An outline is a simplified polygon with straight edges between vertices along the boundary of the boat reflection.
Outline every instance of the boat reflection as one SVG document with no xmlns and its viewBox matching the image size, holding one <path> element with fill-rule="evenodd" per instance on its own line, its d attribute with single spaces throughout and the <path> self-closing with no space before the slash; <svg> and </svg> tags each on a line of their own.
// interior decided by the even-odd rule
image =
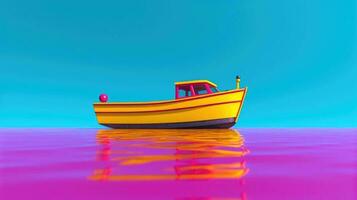
<svg viewBox="0 0 357 200">
<path fill-rule="evenodd" d="M 95 180 L 137 181 L 150 180 L 181 180 L 204 179 L 239 179 L 248 173 L 248 169 L 245 164 L 244 156 L 249 152 L 244 146 L 244 140 L 237 130 L 230 129 L 184 130 L 145 130 L 98 130 L 96 137 L 97 141 L 100 145 L 100 149 L 97 153 L 97 159 L 99 166 L 88 179 Z"/>
</svg>

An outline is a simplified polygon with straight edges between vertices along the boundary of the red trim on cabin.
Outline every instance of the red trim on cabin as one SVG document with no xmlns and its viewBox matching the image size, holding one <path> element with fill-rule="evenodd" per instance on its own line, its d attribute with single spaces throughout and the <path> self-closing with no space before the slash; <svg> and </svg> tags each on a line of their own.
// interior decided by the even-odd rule
<svg viewBox="0 0 357 200">
<path fill-rule="evenodd" d="M 193 84 L 189 84 L 191 85 L 188 87 L 190 87 L 191 95 L 192 96 L 196 96 L 195 89 L 194 91 Z M 186 97 L 189 97 L 187 94 Z"/>
<path fill-rule="evenodd" d="M 207 89 L 208 94 L 212 94 L 213 93 L 210 87 L 209 88 L 209 84 L 205 83 L 206 91 Z"/>
<path fill-rule="evenodd" d="M 204 85 L 205 89 L 206 87 L 207 94 L 209 94 L 213 93 L 210 87 L 211 86 L 215 87 L 213 85 L 203 82 L 196 82 L 198 83 L 184 84 L 176 85 L 176 92 L 175 97 L 176 99 L 192 97 L 193 96 L 197 96 L 201 94 L 196 94 L 196 90 L 195 92 L 194 87 L 196 85 Z M 184 97 L 180 97 L 179 94 L 179 87 L 189 87 L 191 92 L 191 96 L 188 96 L 187 90 L 186 92 L 186 96 Z"/>
<path fill-rule="evenodd" d="M 179 97 L 179 88 L 176 84 L 175 89 L 175 99 L 178 99 Z"/>
</svg>

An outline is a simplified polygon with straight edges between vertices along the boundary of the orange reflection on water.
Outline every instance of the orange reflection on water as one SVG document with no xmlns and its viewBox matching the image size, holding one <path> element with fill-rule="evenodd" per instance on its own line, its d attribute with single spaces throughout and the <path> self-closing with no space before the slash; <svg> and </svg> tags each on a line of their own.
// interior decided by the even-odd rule
<svg viewBox="0 0 357 200">
<path fill-rule="evenodd" d="M 134 180 L 176 180 L 199 179 L 237 179 L 242 177 L 248 173 L 248 169 L 245 164 L 244 156 L 249 152 L 244 146 L 244 140 L 237 130 L 228 129 L 192 130 L 144 130 L 99 130 L 96 136 L 97 142 L 101 145 L 101 149 L 98 153 L 97 160 L 102 163 L 104 167 L 100 169 L 96 169 L 93 174 L 89 177 L 92 180 L 123 180 L 127 181 Z"/>
</svg>

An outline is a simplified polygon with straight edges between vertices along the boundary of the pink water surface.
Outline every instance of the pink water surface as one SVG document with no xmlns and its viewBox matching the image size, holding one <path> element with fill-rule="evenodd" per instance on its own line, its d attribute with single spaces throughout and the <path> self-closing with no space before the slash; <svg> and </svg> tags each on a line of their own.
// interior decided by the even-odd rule
<svg viewBox="0 0 357 200">
<path fill-rule="evenodd" d="M 85 129 L 0 129 L 0 199 L 167 199 L 190 200 L 215 200 L 300 199 L 357 199 L 357 129 L 250 129 L 228 130 L 107 130 Z"/>
</svg>

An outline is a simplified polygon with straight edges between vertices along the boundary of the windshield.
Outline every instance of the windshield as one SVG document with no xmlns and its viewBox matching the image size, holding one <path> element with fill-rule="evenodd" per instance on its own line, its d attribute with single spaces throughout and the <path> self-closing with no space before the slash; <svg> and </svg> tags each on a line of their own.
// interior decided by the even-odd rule
<svg viewBox="0 0 357 200">
<path fill-rule="evenodd" d="M 214 93 L 219 92 L 217 88 L 213 86 L 210 86 L 210 88 L 213 94 Z"/>
</svg>

